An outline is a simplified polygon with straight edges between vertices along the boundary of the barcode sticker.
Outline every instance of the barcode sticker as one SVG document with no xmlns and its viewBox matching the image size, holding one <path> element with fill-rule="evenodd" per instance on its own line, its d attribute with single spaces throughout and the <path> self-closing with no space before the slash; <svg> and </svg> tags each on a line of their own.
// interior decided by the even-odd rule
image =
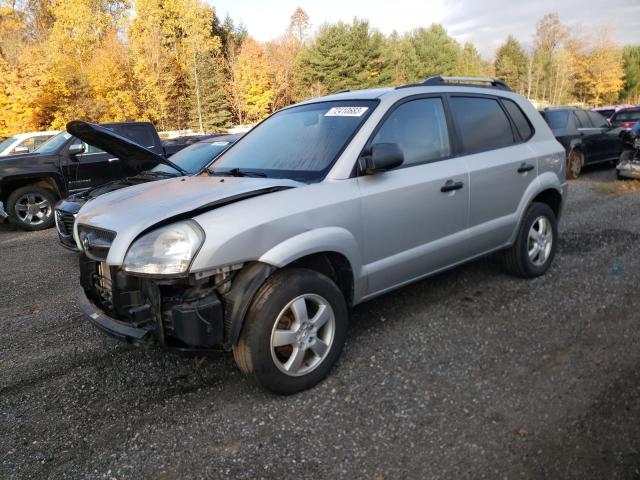
<svg viewBox="0 0 640 480">
<path fill-rule="evenodd" d="M 342 107 L 334 107 L 329 110 L 324 116 L 337 116 L 358 117 L 362 116 L 368 109 L 368 107 L 358 106 L 346 106 Z"/>
</svg>

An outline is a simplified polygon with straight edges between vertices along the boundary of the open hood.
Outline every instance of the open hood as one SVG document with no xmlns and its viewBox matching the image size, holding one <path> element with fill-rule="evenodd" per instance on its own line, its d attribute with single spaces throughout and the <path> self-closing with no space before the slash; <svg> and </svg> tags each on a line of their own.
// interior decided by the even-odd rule
<svg viewBox="0 0 640 480">
<path fill-rule="evenodd" d="M 82 121 L 72 121 L 66 124 L 67 131 L 71 134 L 84 142 L 111 154 L 118 158 L 128 167 L 137 173 L 145 170 L 149 170 L 159 164 L 164 164 L 169 166 L 184 175 L 188 175 L 183 169 L 164 157 L 159 155 L 131 140 L 102 126 Z"/>
</svg>

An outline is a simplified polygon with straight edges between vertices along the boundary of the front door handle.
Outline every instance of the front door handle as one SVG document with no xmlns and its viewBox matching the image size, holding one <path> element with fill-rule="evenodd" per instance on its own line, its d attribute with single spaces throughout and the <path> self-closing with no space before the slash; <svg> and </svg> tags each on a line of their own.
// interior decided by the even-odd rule
<svg viewBox="0 0 640 480">
<path fill-rule="evenodd" d="M 444 193 L 457 190 L 462 189 L 464 185 L 464 183 L 459 181 L 457 182 L 452 181 L 454 180 L 447 180 L 447 182 L 441 187 L 440 191 Z"/>
<path fill-rule="evenodd" d="M 533 170 L 535 167 L 533 165 L 529 164 L 527 164 L 523 162 L 520 166 L 517 171 L 519 173 L 524 173 Z"/>
<path fill-rule="evenodd" d="M 117 161 L 119 161 L 119 158 L 115 158 L 115 157 L 113 158 L 109 158 L 108 161 L 110 163 Z"/>
</svg>

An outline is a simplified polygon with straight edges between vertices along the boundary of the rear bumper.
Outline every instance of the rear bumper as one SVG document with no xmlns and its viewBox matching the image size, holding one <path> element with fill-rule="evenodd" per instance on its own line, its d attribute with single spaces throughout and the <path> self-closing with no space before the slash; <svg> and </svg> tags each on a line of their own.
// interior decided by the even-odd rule
<svg viewBox="0 0 640 480">
<path fill-rule="evenodd" d="M 77 294 L 77 299 L 80 310 L 92 324 L 105 333 L 113 337 L 126 341 L 139 344 L 144 343 L 153 343 L 153 331 L 149 328 L 139 328 L 118 320 L 112 318 L 106 314 L 89 300 L 83 288 L 79 288 Z"/>
</svg>

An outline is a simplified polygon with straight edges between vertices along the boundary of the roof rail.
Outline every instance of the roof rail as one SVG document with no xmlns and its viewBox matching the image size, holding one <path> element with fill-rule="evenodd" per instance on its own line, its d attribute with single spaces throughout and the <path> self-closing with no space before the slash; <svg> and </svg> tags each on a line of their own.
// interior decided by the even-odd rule
<svg viewBox="0 0 640 480">
<path fill-rule="evenodd" d="M 467 86 L 491 88 L 495 88 L 508 91 L 512 91 L 504 81 L 491 78 L 469 77 L 439 76 L 432 76 L 419 83 L 404 85 L 395 88 L 405 88 L 419 86 L 441 86 L 445 85 L 450 86 Z"/>
</svg>

